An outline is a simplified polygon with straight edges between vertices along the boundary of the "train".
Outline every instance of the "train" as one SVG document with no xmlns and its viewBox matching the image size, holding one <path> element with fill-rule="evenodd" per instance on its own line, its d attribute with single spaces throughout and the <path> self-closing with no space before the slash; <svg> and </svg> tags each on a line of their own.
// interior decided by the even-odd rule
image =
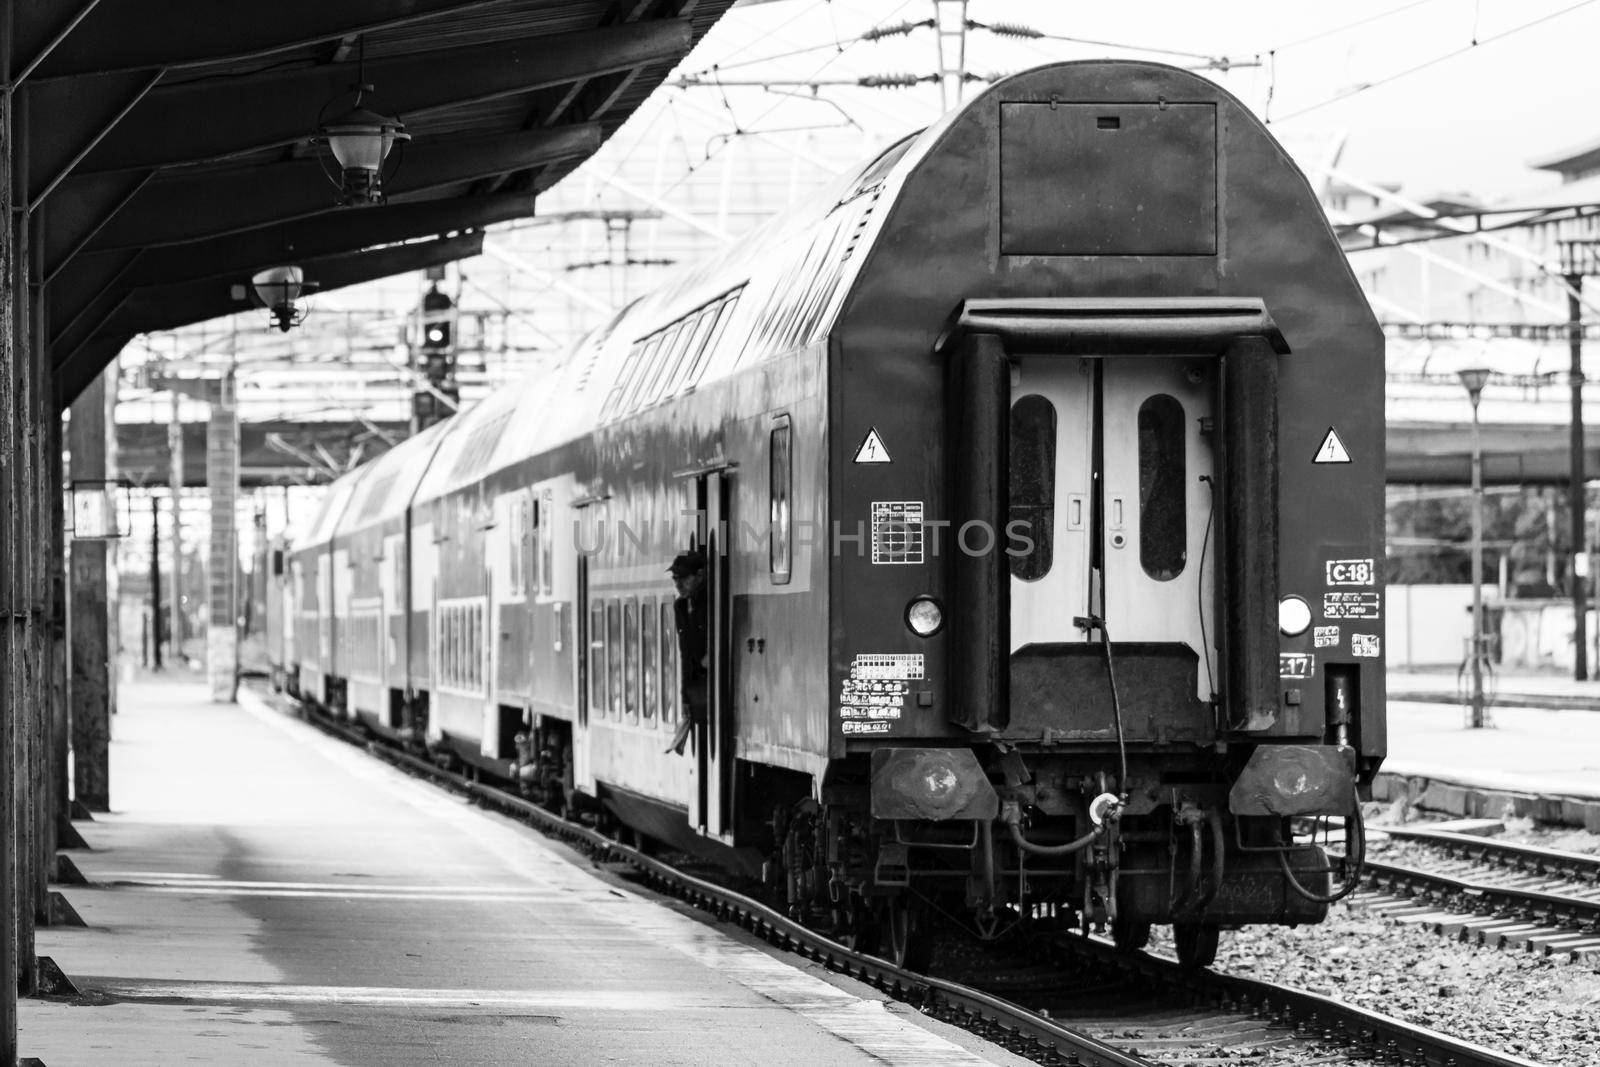
<svg viewBox="0 0 1600 1067">
<path fill-rule="evenodd" d="M 1160 63 L 1088 61 L 1050 64 L 1008 77 L 593 329 L 551 371 L 500 390 L 333 483 L 301 538 L 273 555 L 274 674 L 303 703 L 576 812 L 762 881 L 789 912 L 906 966 L 922 964 L 941 927 L 994 939 L 1044 924 L 1105 930 L 1127 950 L 1170 923 L 1178 957 L 1193 967 L 1213 962 L 1222 929 L 1316 922 L 1353 883 L 1350 869 L 1305 828 L 1355 820 L 1386 752 L 1382 600 L 1384 338 L 1308 181 L 1249 108 L 1211 81 Z M 687 708 L 669 564 L 686 551 L 704 557 L 705 696 Z M 690 739 L 682 755 L 670 743 L 688 715 Z"/>
</svg>

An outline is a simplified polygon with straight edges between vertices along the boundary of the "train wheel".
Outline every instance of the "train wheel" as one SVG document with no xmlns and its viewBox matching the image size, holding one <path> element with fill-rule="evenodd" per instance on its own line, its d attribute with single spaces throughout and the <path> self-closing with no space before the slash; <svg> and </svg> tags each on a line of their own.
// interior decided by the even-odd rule
<svg viewBox="0 0 1600 1067">
<path fill-rule="evenodd" d="M 931 942 L 928 936 L 925 907 L 908 894 L 901 893 L 886 900 L 883 922 L 887 935 L 888 958 L 896 965 L 908 970 L 920 970 L 926 968 L 931 958 Z"/>
<path fill-rule="evenodd" d="M 842 912 L 835 937 L 841 944 L 856 951 L 871 954 L 878 954 L 881 950 L 880 924 L 877 912 L 862 901 L 857 901 L 852 907 Z"/>
<path fill-rule="evenodd" d="M 1214 962 L 1218 948 L 1220 927 L 1211 923 L 1176 923 L 1173 928 L 1174 943 L 1180 965 L 1188 969 L 1198 969 L 1210 966 Z"/>
<path fill-rule="evenodd" d="M 1145 948 L 1148 944 L 1151 931 L 1151 922 L 1119 917 L 1112 922 L 1112 935 L 1115 946 L 1119 952 L 1132 952 Z"/>
</svg>

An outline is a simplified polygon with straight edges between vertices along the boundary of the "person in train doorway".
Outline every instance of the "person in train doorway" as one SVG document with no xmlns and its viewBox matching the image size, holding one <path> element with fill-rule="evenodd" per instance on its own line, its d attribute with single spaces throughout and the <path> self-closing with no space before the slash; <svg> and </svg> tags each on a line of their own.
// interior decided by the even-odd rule
<svg viewBox="0 0 1600 1067">
<path fill-rule="evenodd" d="M 674 610 L 679 649 L 679 661 L 681 673 L 683 715 L 672 743 L 667 750 L 682 755 L 691 733 L 706 722 L 709 702 L 708 621 L 706 558 L 699 550 L 678 554 L 668 569 L 676 591 Z"/>
</svg>

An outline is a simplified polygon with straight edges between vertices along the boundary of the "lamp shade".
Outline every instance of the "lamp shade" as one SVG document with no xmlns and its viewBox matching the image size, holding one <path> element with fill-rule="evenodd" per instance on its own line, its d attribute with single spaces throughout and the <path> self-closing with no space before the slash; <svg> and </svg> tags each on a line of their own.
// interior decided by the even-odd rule
<svg viewBox="0 0 1600 1067">
<path fill-rule="evenodd" d="M 1459 370 L 1457 374 L 1462 384 L 1474 401 L 1482 391 L 1492 373 L 1488 368 L 1477 367 Z"/>
<path fill-rule="evenodd" d="M 409 135 L 404 132 L 404 125 L 396 118 L 384 116 L 364 107 L 358 106 L 326 122 L 320 132 L 326 138 L 332 153 L 341 168 L 376 171 L 387 157 L 395 141 L 409 139 Z"/>
<path fill-rule="evenodd" d="M 302 269 L 297 266 L 280 266 L 264 270 L 254 275 L 251 280 L 252 288 L 262 304 L 269 308 L 285 304 L 290 304 L 299 299 L 304 290 L 304 277 Z"/>
</svg>

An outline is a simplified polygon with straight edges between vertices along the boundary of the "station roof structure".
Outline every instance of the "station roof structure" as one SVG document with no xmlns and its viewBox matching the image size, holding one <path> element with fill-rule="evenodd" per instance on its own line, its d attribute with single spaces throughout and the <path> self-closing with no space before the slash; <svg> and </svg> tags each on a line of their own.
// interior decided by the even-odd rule
<svg viewBox="0 0 1600 1067">
<path fill-rule="evenodd" d="M 46 283 L 45 334 L 54 365 L 58 405 L 64 406 L 138 333 L 181 326 L 244 309 L 235 288 L 264 268 L 294 263 L 325 291 L 476 255 L 485 225 L 534 214 L 535 199 L 595 152 L 730 6 L 734 0 L 413 0 L 401 6 L 379 0 L 285 0 L 271 5 L 216 5 L 210 0 L 18 0 L 9 62 L 26 91 L 17 95 L 22 200 L 33 217 L 30 254 Z M 411 137 L 380 205 L 342 208 L 311 142 L 323 118 L 349 106 L 359 83 L 373 86 L 363 105 L 402 120 Z"/>
</svg>

